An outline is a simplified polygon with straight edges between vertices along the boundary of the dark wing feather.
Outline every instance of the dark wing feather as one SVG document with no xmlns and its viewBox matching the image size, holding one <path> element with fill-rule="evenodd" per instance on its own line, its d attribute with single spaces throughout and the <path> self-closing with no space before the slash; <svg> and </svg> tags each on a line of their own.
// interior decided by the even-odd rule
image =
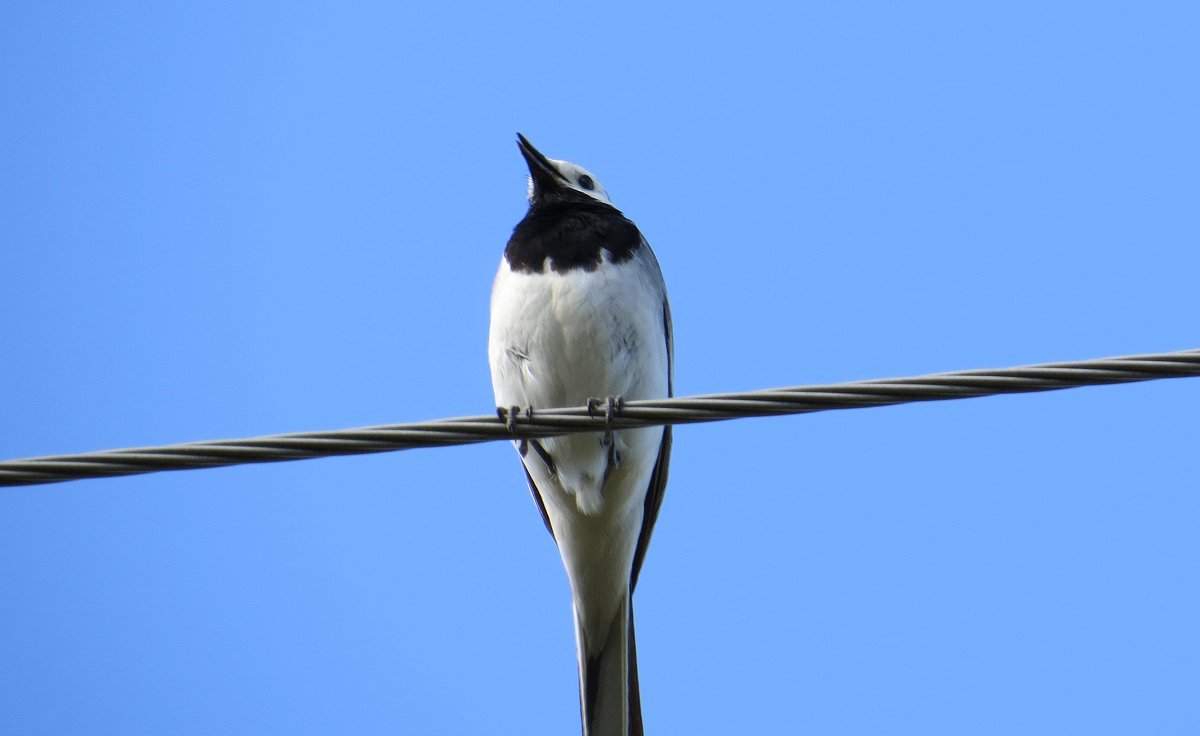
<svg viewBox="0 0 1200 736">
<path fill-rule="evenodd" d="M 554 532 L 543 500 L 534 480 L 527 469 L 522 462 L 522 467 L 525 472 L 531 493 L 535 501 L 544 523 L 553 538 Z"/>
<path fill-rule="evenodd" d="M 652 532 L 663 498 L 667 480 L 670 450 L 672 442 L 672 427 L 665 426 L 658 459 L 652 474 L 644 504 L 644 512 L 642 528 L 638 540 L 633 563 L 630 589 L 635 589 L 642 564 L 644 560 Z"/>
</svg>

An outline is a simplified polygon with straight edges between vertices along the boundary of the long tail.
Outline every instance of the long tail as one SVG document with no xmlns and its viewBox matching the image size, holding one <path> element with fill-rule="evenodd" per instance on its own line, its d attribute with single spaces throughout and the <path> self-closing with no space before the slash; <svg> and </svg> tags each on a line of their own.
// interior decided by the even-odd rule
<svg viewBox="0 0 1200 736">
<path fill-rule="evenodd" d="M 643 736 L 632 604 L 628 593 L 623 606 L 619 607 L 604 642 L 598 647 L 593 647 L 586 641 L 576 611 L 576 628 L 579 657 L 581 712 L 584 736 Z"/>
</svg>

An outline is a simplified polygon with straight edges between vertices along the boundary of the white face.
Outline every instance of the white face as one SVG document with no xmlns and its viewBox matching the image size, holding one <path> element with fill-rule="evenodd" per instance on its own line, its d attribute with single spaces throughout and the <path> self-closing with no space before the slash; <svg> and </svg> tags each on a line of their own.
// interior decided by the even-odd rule
<svg viewBox="0 0 1200 736">
<path fill-rule="evenodd" d="M 605 203 L 612 204 L 605 189 L 591 173 L 576 164 L 566 161 L 547 158 L 548 162 L 556 168 L 565 178 L 567 184 L 572 188 Z M 532 201 L 534 188 L 532 176 L 530 177 L 528 185 L 528 196 Z"/>
</svg>

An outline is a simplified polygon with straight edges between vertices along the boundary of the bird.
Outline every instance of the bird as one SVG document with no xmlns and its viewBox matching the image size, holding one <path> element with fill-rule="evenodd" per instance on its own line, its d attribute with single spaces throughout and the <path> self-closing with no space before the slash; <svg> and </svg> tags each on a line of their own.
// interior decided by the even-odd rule
<svg viewBox="0 0 1200 736">
<path fill-rule="evenodd" d="M 637 226 L 612 204 L 607 192 L 593 174 L 572 162 L 547 158 L 518 132 L 518 147 L 529 169 L 528 210 L 507 241 L 491 293 L 488 355 L 497 410 L 513 427 L 522 411 L 528 417 L 541 408 L 588 405 L 606 417 L 603 431 L 515 442 L 531 493 L 560 554 L 571 590 L 577 647 L 582 728 L 583 736 L 642 736 L 643 726 L 637 670 L 632 598 L 666 487 L 672 439 L 671 426 L 612 430 L 610 424 L 625 401 L 671 397 L 674 392 L 672 323 L 665 283 L 657 258 Z"/>
</svg>

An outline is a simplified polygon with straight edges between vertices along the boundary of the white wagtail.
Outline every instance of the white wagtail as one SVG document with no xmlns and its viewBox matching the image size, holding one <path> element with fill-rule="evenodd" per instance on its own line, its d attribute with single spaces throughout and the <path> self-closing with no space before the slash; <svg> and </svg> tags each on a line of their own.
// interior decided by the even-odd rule
<svg viewBox="0 0 1200 736">
<path fill-rule="evenodd" d="M 511 423 L 521 411 L 602 403 L 610 421 L 622 400 L 659 399 L 673 395 L 672 327 L 664 280 L 657 259 L 635 224 L 617 210 L 595 177 L 574 163 L 546 158 L 518 133 L 519 148 L 529 167 L 529 209 L 509 239 L 492 291 L 489 357 L 496 403 Z M 664 493 L 671 445 L 671 427 L 653 427 L 572 435 L 517 443 L 532 494 L 562 557 L 573 596 L 584 736 L 625 736 L 643 734 L 631 598 Z"/>
</svg>

